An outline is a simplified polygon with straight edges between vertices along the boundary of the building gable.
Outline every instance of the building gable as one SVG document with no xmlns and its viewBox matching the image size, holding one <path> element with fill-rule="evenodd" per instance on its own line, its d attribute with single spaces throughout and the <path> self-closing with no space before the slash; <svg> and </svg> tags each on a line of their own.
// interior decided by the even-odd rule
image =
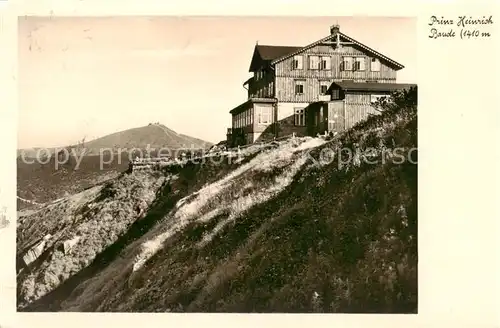
<svg viewBox="0 0 500 328">
<path fill-rule="evenodd" d="M 333 47 L 337 41 L 343 42 L 347 42 L 352 43 L 352 45 L 358 48 L 365 53 L 369 54 L 374 57 L 386 63 L 386 65 L 396 70 L 399 70 L 405 67 L 403 65 L 395 61 L 371 48 L 355 40 L 340 32 L 339 32 L 316 41 L 306 46 L 274 59 L 269 63 L 272 65 L 276 64 L 285 60 L 291 57 L 302 53 L 312 48 L 325 43 L 331 43 Z"/>
</svg>

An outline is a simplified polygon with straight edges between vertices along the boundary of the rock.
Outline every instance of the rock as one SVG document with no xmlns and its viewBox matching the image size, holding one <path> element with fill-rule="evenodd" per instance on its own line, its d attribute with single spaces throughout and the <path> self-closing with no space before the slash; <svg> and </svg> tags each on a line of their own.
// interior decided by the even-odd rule
<svg viewBox="0 0 500 328">
<path fill-rule="evenodd" d="M 46 244 L 48 240 L 52 237 L 50 234 L 48 234 L 40 240 L 37 244 L 27 251 L 25 255 L 23 256 L 23 260 L 26 266 L 27 266 L 33 262 L 42 254 L 45 249 Z"/>
<path fill-rule="evenodd" d="M 81 237 L 79 236 L 77 236 L 72 239 L 64 241 L 63 246 L 63 251 L 65 255 L 69 254 L 69 253 L 73 247 L 77 244 Z"/>
</svg>

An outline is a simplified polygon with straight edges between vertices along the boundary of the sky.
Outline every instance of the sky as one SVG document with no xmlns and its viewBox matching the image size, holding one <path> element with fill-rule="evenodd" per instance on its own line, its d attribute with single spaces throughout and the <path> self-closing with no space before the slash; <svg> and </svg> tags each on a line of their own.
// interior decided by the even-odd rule
<svg viewBox="0 0 500 328">
<path fill-rule="evenodd" d="M 113 17 L 19 17 L 18 60 L 19 105 L 18 148 L 65 146 L 83 139 L 90 140 L 112 133 L 157 122 L 161 123 L 178 132 L 215 143 L 225 138 L 225 133 L 231 122 L 229 111 L 247 99 L 246 91 L 241 84 L 251 76 L 248 71 L 255 44 L 304 46 L 328 35 L 330 25 L 338 23 L 343 33 L 397 61 L 406 67 L 398 72 L 398 83 L 417 83 L 417 35 L 415 18 L 353 17 L 220 17 L 159 16 L 145 17 L 117 16 Z"/>
</svg>

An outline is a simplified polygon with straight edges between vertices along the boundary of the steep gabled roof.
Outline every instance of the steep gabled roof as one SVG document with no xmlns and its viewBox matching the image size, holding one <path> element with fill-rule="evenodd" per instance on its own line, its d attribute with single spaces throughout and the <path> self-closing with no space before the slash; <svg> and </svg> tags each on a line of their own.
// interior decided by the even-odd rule
<svg viewBox="0 0 500 328">
<path fill-rule="evenodd" d="M 373 49 L 359 42 L 340 32 L 337 32 L 339 36 L 365 50 L 365 51 L 382 60 L 397 70 L 404 68 L 405 67 L 401 64 L 380 53 Z M 337 35 L 330 35 L 326 37 L 312 43 L 304 47 L 298 49 L 287 54 L 285 54 L 272 60 L 271 63 L 273 65 L 286 59 L 298 54 L 311 48 L 323 42 L 332 40 Z"/>
<path fill-rule="evenodd" d="M 262 45 L 256 45 L 256 49 L 257 49 L 260 55 L 263 60 L 273 60 L 280 57 L 284 56 L 295 51 L 299 50 L 303 48 L 302 46 L 284 46 Z"/>
<path fill-rule="evenodd" d="M 297 51 L 303 48 L 302 46 L 284 46 L 262 45 L 255 45 L 254 51 L 249 71 L 253 71 L 261 66 L 262 62 L 269 63 L 275 59 L 280 58 L 289 54 Z"/>
</svg>

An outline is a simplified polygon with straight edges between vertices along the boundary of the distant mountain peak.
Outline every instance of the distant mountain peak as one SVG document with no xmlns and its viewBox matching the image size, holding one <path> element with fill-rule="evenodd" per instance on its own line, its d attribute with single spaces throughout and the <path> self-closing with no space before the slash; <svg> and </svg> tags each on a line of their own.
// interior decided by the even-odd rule
<svg viewBox="0 0 500 328">
<path fill-rule="evenodd" d="M 201 148 L 205 149 L 210 147 L 212 143 L 187 135 L 179 133 L 167 127 L 166 125 L 158 123 L 151 123 L 144 126 L 132 128 L 112 133 L 96 139 L 88 141 L 81 145 L 76 145 L 64 147 L 55 147 L 51 149 L 53 153 L 56 148 L 61 148 L 82 147 L 87 155 L 95 155 L 99 154 L 101 150 L 106 149 L 120 150 L 137 149 L 145 149 L 148 147 L 152 149 L 160 149 Z M 20 156 L 23 152 L 26 157 L 36 156 L 37 148 L 32 148 L 28 149 L 19 149 L 16 155 Z"/>
</svg>

